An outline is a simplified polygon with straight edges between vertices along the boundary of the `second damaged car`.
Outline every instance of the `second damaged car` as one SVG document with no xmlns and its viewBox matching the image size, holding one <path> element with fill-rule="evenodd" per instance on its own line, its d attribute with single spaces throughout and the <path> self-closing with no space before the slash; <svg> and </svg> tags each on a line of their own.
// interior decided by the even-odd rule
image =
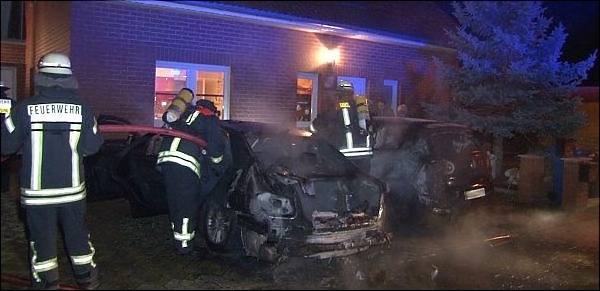
<svg viewBox="0 0 600 291">
<path fill-rule="evenodd" d="M 223 121 L 223 128 L 228 137 L 232 161 L 225 173 L 220 176 L 201 207 L 198 229 L 207 248 L 213 252 L 238 254 L 273 262 L 289 256 L 313 257 L 322 259 L 350 255 L 389 242 L 389 234 L 383 231 L 383 201 L 387 191 L 386 184 L 375 178 L 360 171 L 339 152 L 328 144 L 318 142 L 305 136 L 303 131 L 263 123 L 236 121 Z M 154 166 L 157 140 L 163 136 L 177 131 L 140 133 L 141 128 L 135 128 L 138 133 L 129 135 L 122 149 L 100 152 L 104 155 L 110 155 L 109 159 L 95 158 L 108 164 L 97 165 L 87 164 L 93 168 L 102 167 L 103 171 L 90 171 L 89 184 L 107 187 L 110 183 L 92 183 L 94 173 L 103 173 L 102 177 L 106 180 L 108 171 L 112 183 L 123 189 L 136 217 L 168 213 L 161 175 Z M 112 132 L 129 132 L 128 125 L 104 125 L 101 129 Z M 100 188 L 93 191 L 102 196 Z"/>
<path fill-rule="evenodd" d="M 375 135 L 374 156 L 372 160 L 371 174 L 387 183 L 391 193 L 387 196 L 389 218 L 393 222 L 401 221 L 410 224 L 420 225 L 427 222 L 431 218 L 431 222 L 446 222 L 458 218 L 483 202 L 493 191 L 493 183 L 490 161 L 487 154 L 472 130 L 462 125 L 442 122 L 434 120 L 399 117 L 377 117 L 372 121 L 377 131 Z"/>
</svg>

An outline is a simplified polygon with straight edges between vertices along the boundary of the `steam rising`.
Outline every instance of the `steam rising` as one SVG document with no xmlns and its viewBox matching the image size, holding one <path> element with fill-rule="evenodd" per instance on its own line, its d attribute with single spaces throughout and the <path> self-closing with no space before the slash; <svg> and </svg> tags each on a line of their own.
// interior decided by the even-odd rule
<svg viewBox="0 0 600 291">
<path fill-rule="evenodd" d="M 584 289 L 593 289 L 598 286 L 598 235 L 597 222 L 591 221 L 594 229 L 590 229 L 589 224 L 572 224 L 569 215 L 555 209 L 527 209 L 503 200 L 491 202 L 453 223 L 444 222 L 436 227 L 406 227 L 401 234 L 394 237 L 389 248 L 375 249 L 369 252 L 325 262 L 315 262 L 308 267 L 321 277 L 314 280 L 318 288 L 349 289 L 500 289 L 568 289 L 574 286 Z M 499 200 L 508 197 L 495 197 Z M 573 277 L 574 269 L 578 275 Z"/>
</svg>

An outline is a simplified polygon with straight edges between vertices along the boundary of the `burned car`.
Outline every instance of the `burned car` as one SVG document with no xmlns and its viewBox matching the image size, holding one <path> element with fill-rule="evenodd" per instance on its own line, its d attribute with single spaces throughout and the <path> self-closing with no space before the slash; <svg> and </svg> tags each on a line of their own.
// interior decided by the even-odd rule
<svg viewBox="0 0 600 291">
<path fill-rule="evenodd" d="M 385 183 L 359 170 L 339 152 L 328 144 L 316 141 L 305 136 L 305 132 L 264 123 L 237 121 L 223 121 L 223 128 L 227 134 L 232 160 L 227 170 L 219 178 L 200 208 L 199 231 L 207 248 L 212 251 L 236 253 L 272 262 L 288 256 L 327 258 L 349 255 L 389 242 L 389 234 L 383 231 L 383 201 L 387 191 Z M 99 126 L 103 132 L 113 134 L 120 133 L 125 135 L 113 143 L 109 136 L 103 150 L 86 164 L 90 200 L 106 197 L 114 198 L 109 193 L 122 193 L 129 201 L 134 216 L 147 216 L 167 213 L 167 203 L 162 178 L 155 166 L 156 156 L 161 136 L 182 133 L 172 130 L 111 124 Z"/>
<path fill-rule="evenodd" d="M 389 216 L 392 220 L 413 223 L 422 223 L 429 217 L 444 218 L 440 221 L 453 219 L 468 211 L 471 206 L 493 192 L 493 182 L 490 163 L 487 154 L 473 132 L 468 128 L 462 125 L 425 119 L 398 117 L 376 117 L 371 121 L 376 129 L 374 141 L 374 154 L 370 173 L 388 184 L 391 193 L 386 198 Z"/>
</svg>

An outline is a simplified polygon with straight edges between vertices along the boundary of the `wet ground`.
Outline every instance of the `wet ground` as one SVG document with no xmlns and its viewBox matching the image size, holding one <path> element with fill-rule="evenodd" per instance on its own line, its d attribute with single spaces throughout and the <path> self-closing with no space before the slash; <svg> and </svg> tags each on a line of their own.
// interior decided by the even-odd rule
<svg viewBox="0 0 600 291">
<path fill-rule="evenodd" d="M 101 269 L 101 289 L 124 290 L 218 289 L 222 290 L 337 289 L 503 289 L 508 290 L 551 289 L 599 289 L 599 229 L 598 198 L 590 199 L 587 208 L 575 213 L 566 212 L 550 205 L 518 205 L 512 194 L 499 194 L 455 224 L 442 228 L 422 228 L 400 227 L 389 246 L 377 247 L 357 255 L 329 260 L 290 258 L 278 264 L 261 263 L 252 259 L 238 260 L 209 253 L 203 249 L 190 256 L 179 256 L 172 253 L 166 216 L 143 218 L 132 218 L 126 201 L 121 199 L 90 203 L 88 216 L 93 240 L 97 251 L 96 260 Z M 15 199 L 6 191 L 2 196 L 2 290 L 15 289 L 28 289 L 9 279 L 27 278 L 26 243 L 23 227 L 19 220 Z M 67 258 L 61 249 L 59 260 L 62 280 L 66 287 L 73 284 Z"/>
</svg>

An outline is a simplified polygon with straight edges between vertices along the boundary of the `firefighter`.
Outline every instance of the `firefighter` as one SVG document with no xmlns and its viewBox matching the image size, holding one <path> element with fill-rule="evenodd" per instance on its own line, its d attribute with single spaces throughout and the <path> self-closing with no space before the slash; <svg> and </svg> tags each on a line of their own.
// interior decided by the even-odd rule
<svg viewBox="0 0 600 291">
<path fill-rule="evenodd" d="M 205 125 L 204 130 L 201 134 L 208 142 L 206 149 L 203 153 L 203 157 L 201 163 L 204 170 L 201 181 L 202 195 L 202 200 L 211 193 L 215 185 L 219 178 L 225 171 L 230 164 L 232 160 L 229 141 L 226 134 L 220 125 L 219 112 L 213 102 L 205 99 L 199 99 L 196 104 L 197 110 L 201 111 L 201 117 Z"/>
<path fill-rule="evenodd" d="M 86 189 L 83 160 L 87 156 L 95 154 L 101 147 L 103 140 L 91 108 L 77 96 L 77 82 L 72 73 L 70 60 L 67 55 L 60 53 L 48 53 L 42 57 L 38 63 L 38 71 L 35 76 L 36 95 L 18 103 L 6 118 L 2 131 L 2 155 L 17 153 L 22 147 L 21 186 L 21 196 L 20 203 L 25 210 L 30 254 L 30 268 L 33 289 L 58 289 L 59 271 L 57 252 L 57 235 L 59 224 L 77 285 L 83 289 L 94 289 L 99 285 L 97 264 L 94 259 L 95 249 L 90 240 L 90 233 L 85 221 L 86 209 Z"/>
<path fill-rule="evenodd" d="M 186 102 L 185 108 L 177 119 L 167 119 L 167 110 L 163 116 L 163 120 L 167 126 L 173 129 L 183 131 L 201 137 L 207 141 L 207 148 L 203 149 L 198 145 L 184 139 L 176 137 L 170 137 L 163 139 L 157 159 L 157 165 L 164 178 L 165 183 L 174 250 L 178 255 L 191 254 L 195 249 L 195 238 L 200 206 L 203 201 L 201 183 L 203 172 L 203 152 L 211 158 L 211 163 L 220 164 L 223 160 L 224 147 L 218 147 L 219 140 L 214 138 L 212 133 L 220 130 L 219 124 L 212 121 L 215 112 L 202 106 L 195 107 L 191 102 Z M 194 95 L 192 89 L 182 88 L 174 100 L 192 100 Z"/>
<path fill-rule="evenodd" d="M 373 153 L 371 143 L 371 138 L 366 128 L 361 127 L 358 109 L 355 99 L 353 86 L 349 81 L 342 80 L 337 84 L 336 91 L 337 98 L 336 103 L 327 108 L 314 119 L 311 125 L 311 130 L 316 138 L 322 138 L 327 140 L 338 148 L 340 152 L 350 159 L 359 167 L 367 172 L 370 170 L 370 160 Z"/>
<path fill-rule="evenodd" d="M 3 120 L 5 116 L 9 113 L 13 105 L 15 104 L 15 100 L 10 97 L 8 93 L 9 90 L 10 92 L 10 88 L 11 87 L 5 86 L 4 81 L 0 81 L 0 91 L 1 95 L 0 104 L 0 111 Z"/>
<path fill-rule="evenodd" d="M 15 105 L 15 100 L 11 98 L 8 92 L 10 91 L 10 87 L 6 86 L 3 81 L 0 81 L 0 91 L 1 95 L 0 104 L 0 111 L 1 115 L 0 122 L 0 126 L 4 127 L 4 120 L 5 116 L 9 114 L 11 109 Z M 11 160 L 7 160 L 1 163 L 1 184 L 2 192 L 9 190 L 10 172 L 10 166 Z"/>
</svg>

